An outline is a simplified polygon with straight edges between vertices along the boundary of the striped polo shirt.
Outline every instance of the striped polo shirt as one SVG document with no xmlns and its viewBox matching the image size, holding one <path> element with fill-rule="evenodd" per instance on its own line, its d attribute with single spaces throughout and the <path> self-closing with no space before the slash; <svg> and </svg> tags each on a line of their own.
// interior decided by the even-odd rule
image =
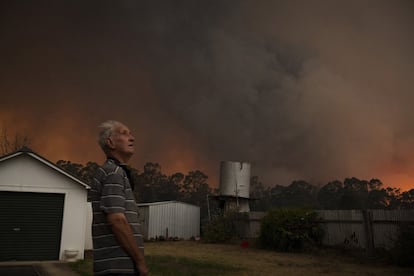
<svg viewBox="0 0 414 276">
<path fill-rule="evenodd" d="M 105 163 L 96 172 L 90 192 L 90 198 L 92 202 L 93 216 L 92 228 L 94 264 L 94 275 L 104 275 L 108 273 L 134 273 L 135 269 L 134 262 L 123 250 L 118 243 L 106 219 L 106 214 L 111 213 L 124 213 L 132 229 L 138 245 L 143 253 L 143 241 L 141 233 L 136 202 L 126 173 L 117 160 L 111 159 L 107 159 Z"/>
</svg>

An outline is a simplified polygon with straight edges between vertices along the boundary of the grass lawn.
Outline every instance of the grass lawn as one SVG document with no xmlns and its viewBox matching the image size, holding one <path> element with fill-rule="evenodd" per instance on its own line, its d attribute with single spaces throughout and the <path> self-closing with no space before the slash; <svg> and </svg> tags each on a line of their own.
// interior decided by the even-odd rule
<svg viewBox="0 0 414 276">
<path fill-rule="evenodd" d="M 324 250 L 315 254 L 304 254 L 282 253 L 258 249 L 251 246 L 246 248 L 241 247 L 240 244 L 209 244 L 191 241 L 178 241 L 174 242 L 147 242 L 145 252 L 147 261 L 150 271 L 150 275 L 381 275 L 414 275 L 414 269 L 386 265 L 375 263 L 365 263 L 357 259 L 336 254 L 333 250 Z M 87 256 L 85 260 L 70 264 L 73 270 L 84 276 L 92 275 L 92 267 L 91 258 Z"/>
</svg>

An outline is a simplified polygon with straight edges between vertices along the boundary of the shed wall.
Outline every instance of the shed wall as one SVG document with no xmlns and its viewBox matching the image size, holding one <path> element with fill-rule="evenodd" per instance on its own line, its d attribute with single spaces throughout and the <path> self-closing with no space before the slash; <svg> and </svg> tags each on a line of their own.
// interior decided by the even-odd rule
<svg viewBox="0 0 414 276">
<path fill-rule="evenodd" d="M 147 239 L 156 238 L 161 236 L 165 238 L 174 238 L 189 239 L 192 237 L 196 237 L 200 235 L 200 207 L 180 202 L 166 202 L 164 203 L 160 203 L 139 207 L 140 216 L 143 221 L 143 225 L 142 225 L 144 237 Z M 146 216 L 147 213 L 148 218 L 142 218 Z"/>
</svg>

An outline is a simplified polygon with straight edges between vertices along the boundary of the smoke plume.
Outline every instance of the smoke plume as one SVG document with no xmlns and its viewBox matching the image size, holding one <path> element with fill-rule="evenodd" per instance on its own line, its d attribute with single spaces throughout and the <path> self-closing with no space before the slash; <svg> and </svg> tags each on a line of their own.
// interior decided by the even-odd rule
<svg viewBox="0 0 414 276">
<path fill-rule="evenodd" d="M 96 126 L 103 120 L 111 118 L 126 122 L 136 133 L 138 152 L 133 162 L 157 161 L 168 170 L 202 169 L 216 182 L 220 160 L 251 161 L 253 171 L 266 185 L 289 184 L 292 180 L 303 179 L 313 183 L 325 183 L 331 180 L 354 176 L 366 179 L 381 178 L 388 185 L 411 186 L 414 180 L 414 127 L 412 114 L 414 71 L 414 37 L 411 33 L 414 25 L 414 3 L 409 1 L 213 1 L 128 1 L 116 4 L 112 1 L 59 3 L 3 4 L 0 29 L 5 42 L 0 47 L 2 64 L 0 80 L 2 122 L 15 129 L 29 129 L 39 153 L 49 155 L 56 159 L 92 160 L 100 154 L 95 141 Z"/>
</svg>

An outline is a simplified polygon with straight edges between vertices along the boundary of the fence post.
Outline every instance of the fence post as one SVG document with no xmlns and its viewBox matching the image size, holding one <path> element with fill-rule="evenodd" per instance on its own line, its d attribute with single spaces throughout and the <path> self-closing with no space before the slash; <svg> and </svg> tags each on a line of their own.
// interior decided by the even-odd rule
<svg viewBox="0 0 414 276">
<path fill-rule="evenodd" d="M 368 210 L 362 210 L 363 217 L 364 221 L 364 224 L 365 236 L 367 253 L 368 257 L 374 257 L 374 245 L 373 226 L 373 218 L 372 211 Z"/>
</svg>

